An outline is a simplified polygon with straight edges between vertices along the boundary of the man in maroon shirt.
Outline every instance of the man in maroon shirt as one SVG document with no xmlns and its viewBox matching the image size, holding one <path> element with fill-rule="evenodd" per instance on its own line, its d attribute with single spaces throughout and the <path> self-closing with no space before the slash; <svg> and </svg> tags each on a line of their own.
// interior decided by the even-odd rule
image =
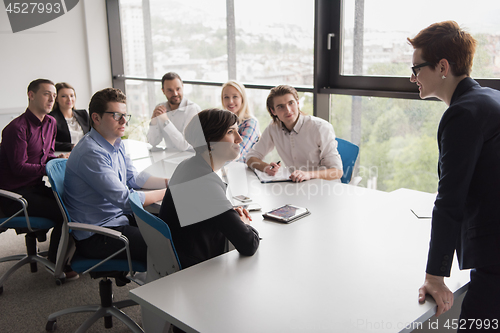
<svg viewBox="0 0 500 333">
<path fill-rule="evenodd" d="M 60 237 L 63 218 L 50 188 L 46 187 L 42 179 L 46 172 L 45 168 L 48 161 L 55 158 L 54 149 L 56 130 L 56 120 L 47 114 L 52 110 L 56 95 L 56 90 L 53 82 L 45 79 L 38 79 L 31 82 L 28 87 L 28 93 L 29 105 L 25 112 L 13 120 L 3 129 L 0 156 L 0 189 L 12 191 L 22 195 L 28 202 L 28 215 L 48 218 L 56 223 L 56 227 L 52 231 L 48 257 L 50 261 L 55 262 Z M 14 214 L 22 207 L 5 198 L 0 198 L 0 208 L 7 215 Z M 68 279 L 77 278 L 77 274 L 73 272 L 68 272 L 66 278 Z M 56 157 L 68 157 L 62 154 Z"/>
</svg>

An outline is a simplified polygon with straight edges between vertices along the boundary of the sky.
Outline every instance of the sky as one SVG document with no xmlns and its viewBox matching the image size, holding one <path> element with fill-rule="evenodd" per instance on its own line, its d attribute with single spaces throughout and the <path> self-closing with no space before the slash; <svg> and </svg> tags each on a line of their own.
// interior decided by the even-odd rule
<svg viewBox="0 0 500 333">
<path fill-rule="evenodd" d="M 268 25 L 291 23 L 308 30 L 313 30 L 314 22 L 314 0 L 289 0 L 285 1 L 281 0 L 235 0 L 235 13 L 237 24 L 245 26 L 260 27 Z M 202 18 L 204 24 L 209 24 L 208 20 L 217 20 L 221 25 L 225 26 L 226 22 L 226 0 L 212 0 L 208 1 L 204 0 L 150 0 L 152 9 L 159 8 L 168 6 L 175 14 L 175 9 L 189 7 L 192 13 L 201 12 L 205 15 Z M 134 0 L 126 0 L 130 2 Z"/>
<path fill-rule="evenodd" d="M 473 34 L 477 33 L 500 34 L 500 0 L 473 0 L 473 7 L 470 0 L 422 0 L 418 1 L 402 0 L 365 0 L 365 29 L 372 29 L 384 31 L 402 31 L 414 34 L 433 23 L 448 20 L 454 20 L 463 28 Z M 314 0 L 234 0 L 235 6 L 236 25 L 244 30 L 259 33 L 265 30 L 267 26 L 292 24 L 312 33 L 314 25 Z M 161 7 L 166 8 L 175 15 L 176 10 L 189 8 L 190 14 L 197 13 L 196 17 L 207 25 L 224 27 L 226 15 L 226 0 L 150 0 L 153 8 Z M 346 29 L 352 29 L 354 24 L 354 6 L 355 0 L 345 0 L 344 5 L 345 10 L 344 25 Z M 185 13 L 179 13 L 179 17 L 184 17 Z M 139 1 L 137 0 L 121 0 L 125 1 Z"/>
<path fill-rule="evenodd" d="M 399 0 L 365 0 L 365 29 L 375 29 L 392 31 L 396 29 L 417 33 L 431 24 L 447 20 L 454 20 L 464 29 L 472 33 L 481 33 L 500 34 L 500 0 L 474 0 L 471 8 L 471 0 L 421 0 L 417 1 Z M 355 0 L 347 0 L 345 3 L 345 17 L 344 24 L 346 28 L 352 28 L 354 24 L 354 6 Z"/>
</svg>

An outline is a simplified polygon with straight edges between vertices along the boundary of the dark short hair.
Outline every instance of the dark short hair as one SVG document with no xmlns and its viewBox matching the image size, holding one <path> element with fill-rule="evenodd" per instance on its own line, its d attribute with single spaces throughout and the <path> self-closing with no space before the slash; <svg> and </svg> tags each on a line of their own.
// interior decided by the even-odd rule
<svg viewBox="0 0 500 333">
<path fill-rule="evenodd" d="M 120 89 L 112 88 L 105 88 L 95 93 L 92 97 L 89 104 L 89 113 L 92 127 L 93 125 L 92 114 L 96 113 L 102 116 L 107 109 L 108 105 L 107 106 L 108 102 L 115 102 L 122 103 L 126 104 L 126 97 Z"/>
<path fill-rule="evenodd" d="M 29 92 L 31 91 L 35 93 L 39 90 L 41 84 L 49 84 L 54 85 L 54 84 L 51 80 L 45 79 L 38 79 L 34 80 L 28 85 L 27 92 Z"/>
<path fill-rule="evenodd" d="M 406 40 L 416 49 L 422 49 L 422 60 L 432 63 L 436 67 L 440 60 L 445 59 L 449 62 L 452 73 L 456 76 L 469 75 L 472 69 L 474 53 L 475 53 L 477 42 L 470 34 L 461 29 L 455 21 L 443 21 L 445 22 L 435 23 L 419 32 L 413 39 L 409 38 Z"/>
<path fill-rule="evenodd" d="M 55 84 L 55 86 L 56 90 L 58 95 L 59 93 L 59 91 L 63 89 L 72 89 L 75 95 L 75 99 L 76 97 L 76 92 L 73 86 L 68 83 L 64 82 L 62 82 Z M 57 101 L 57 96 L 55 102 L 54 100 L 53 110 L 59 109 L 59 105 Z M 75 106 L 73 106 L 73 109 L 75 109 Z"/>
<path fill-rule="evenodd" d="M 276 97 L 283 96 L 287 94 L 292 94 L 296 101 L 299 101 L 299 97 L 297 92 L 296 89 L 291 86 L 287 85 L 280 85 L 271 89 L 266 102 L 267 109 L 269 113 L 273 119 L 274 122 L 278 122 L 280 121 L 278 117 L 272 113 L 272 110 L 274 110 L 274 98 Z"/>
<path fill-rule="evenodd" d="M 182 79 L 180 77 L 177 73 L 173 72 L 167 72 L 162 78 L 162 88 L 163 90 L 164 82 L 164 81 L 169 80 L 179 79 L 181 83 L 183 83 Z"/>
<path fill-rule="evenodd" d="M 184 133 L 187 142 L 193 146 L 197 153 L 200 153 L 207 149 L 211 150 L 210 142 L 217 142 L 223 139 L 230 127 L 238 123 L 238 117 L 233 113 L 227 110 L 223 110 L 215 108 L 211 109 L 205 109 L 194 116 L 186 127 Z M 200 127 L 197 125 L 200 124 L 203 132 L 203 137 L 199 134 Z"/>
</svg>

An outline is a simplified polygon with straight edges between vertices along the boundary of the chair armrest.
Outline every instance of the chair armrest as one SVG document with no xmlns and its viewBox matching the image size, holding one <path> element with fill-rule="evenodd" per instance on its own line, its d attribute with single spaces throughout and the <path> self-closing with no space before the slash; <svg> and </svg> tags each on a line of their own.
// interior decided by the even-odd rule
<svg viewBox="0 0 500 333">
<path fill-rule="evenodd" d="M 88 231 L 101 234 L 107 236 L 112 237 L 117 239 L 121 239 L 122 233 L 113 229 L 108 228 L 84 223 L 76 222 L 68 222 L 68 227 L 73 230 L 77 230 Z"/>
<path fill-rule="evenodd" d="M 81 274 L 85 274 L 90 271 L 111 259 L 120 253 L 124 251 L 126 252 L 129 269 L 129 273 L 133 276 L 133 270 L 132 263 L 129 246 L 129 242 L 126 236 L 120 232 L 109 228 L 77 222 L 69 222 L 68 225 L 69 229 L 88 231 L 101 234 L 107 236 L 118 239 L 124 242 L 124 247 L 104 259 L 99 263 L 90 268 Z"/>
<path fill-rule="evenodd" d="M 14 200 L 20 200 L 22 197 L 23 196 L 17 193 L 1 189 L 0 190 L 0 195 L 11 199 Z"/>
<path fill-rule="evenodd" d="M 5 190 L 0 189 L 0 196 L 19 202 L 22 206 L 22 207 L 19 211 L 12 215 L 0 224 L 0 226 L 5 224 L 13 218 L 24 212 L 24 217 L 25 215 L 27 227 L 30 232 L 33 232 L 33 229 L 31 227 L 31 223 L 30 223 L 28 214 L 27 209 L 28 204 L 25 198 L 21 195 L 17 193 Z"/>
</svg>

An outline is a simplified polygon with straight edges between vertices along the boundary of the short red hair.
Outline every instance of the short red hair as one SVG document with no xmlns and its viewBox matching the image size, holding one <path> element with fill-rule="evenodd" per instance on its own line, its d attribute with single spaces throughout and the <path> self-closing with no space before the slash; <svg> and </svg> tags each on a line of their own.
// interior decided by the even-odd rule
<svg viewBox="0 0 500 333">
<path fill-rule="evenodd" d="M 422 59 L 433 64 L 435 68 L 441 59 L 447 59 L 450 64 L 451 71 L 456 76 L 460 76 L 465 74 L 469 76 L 472 69 L 473 59 L 475 53 L 477 42 L 469 33 L 461 29 L 455 21 L 443 21 L 445 22 L 435 23 L 422 30 L 412 39 L 408 38 L 408 42 L 416 49 L 422 49 Z"/>
</svg>

